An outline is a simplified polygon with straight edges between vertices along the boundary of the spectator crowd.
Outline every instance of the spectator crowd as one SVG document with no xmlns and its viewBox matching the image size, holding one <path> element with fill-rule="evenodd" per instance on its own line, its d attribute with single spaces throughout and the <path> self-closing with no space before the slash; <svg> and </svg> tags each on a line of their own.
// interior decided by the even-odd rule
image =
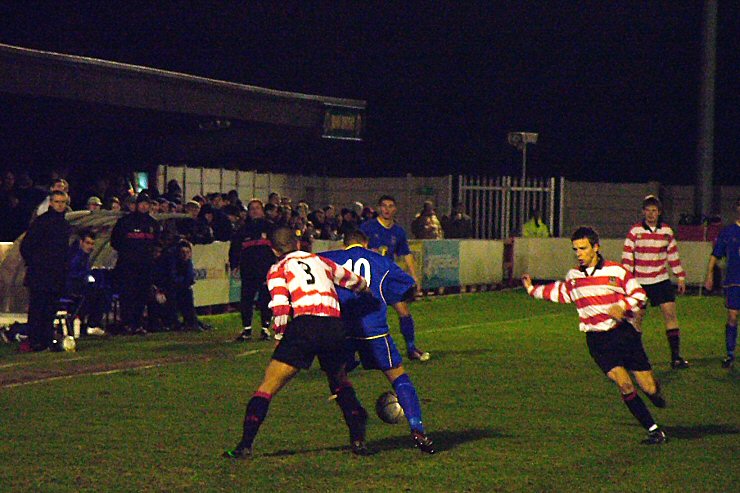
<svg viewBox="0 0 740 493">
<path fill-rule="evenodd" d="M 204 330 L 209 328 L 198 320 L 194 306 L 192 286 L 195 281 L 192 253 L 193 245 L 231 241 L 229 260 L 233 274 L 242 277 L 242 315 L 244 327 L 239 340 L 251 338 L 252 311 L 255 302 L 262 316 L 262 339 L 270 338 L 268 296 L 264 288 L 265 271 L 275 260 L 266 240 L 270 231 L 282 226 L 290 227 L 301 241 L 301 248 L 309 251 L 313 240 L 339 240 L 378 215 L 374 209 L 358 202 L 338 210 L 332 203 L 315 209 L 305 199 L 296 202 L 275 192 L 269 194 L 266 201 L 251 199 L 245 205 L 236 190 L 195 195 L 187 201 L 177 180 L 169 181 L 163 194 L 145 189 L 136 195 L 127 177 L 97 178 L 86 187 L 71 190 L 67 180 L 53 172 L 45 183 L 35 183 L 27 172 L 4 171 L 0 177 L 0 241 L 13 241 L 26 232 L 20 248 L 27 268 L 26 283 L 30 297 L 28 326 L 19 334 L 2 334 L 23 341 L 21 351 L 37 351 L 52 347 L 59 335 L 53 332 L 53 321 L 61 300 L 72 301 L 74 315 L 83 335 L 97 336 L 106 335 L 106 330 L 130 334 L 145 334 L 150 331 L 175 330 Z M 116 221 L 111 232 L 110 244 L 117 253 L 117 264 L 111 272 L 91 269 L 91 255 L 99 239 L 93 230 L 74 231 L 64 218 L 64 213 L 84 209 L 92 214 L 107 211 L 123 213 Z M 412 236 L 419 239 L 459 238 L 472 237 L 472 223 L 460 203 L 440 221 L 431 201 L 426 201 L 412 224 Z M 120 308 L 120 323 L 106 328 L 103 320 L 115 299 Z M 48 282 L 49 273 L 54 273 L 54 282 Z"/>
</svg>

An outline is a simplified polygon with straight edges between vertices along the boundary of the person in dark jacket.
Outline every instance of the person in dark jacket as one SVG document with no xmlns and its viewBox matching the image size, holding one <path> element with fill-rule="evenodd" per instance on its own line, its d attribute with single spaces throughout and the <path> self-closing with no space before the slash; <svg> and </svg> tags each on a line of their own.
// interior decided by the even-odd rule
<svg viewBox="0 0 740 493">
<path fill-rule="evenodd" d="M 29 291 L 28 323 L 29 327 L 29 344 L 20 346 L 21 352 L 41 351 L 50 347 L 54 338 L 53 329 L 53 322 L 56 311 L 57 302 L 64 292 L 67 268 L 67 254 L 71 227 L 64 217 L 69 200 L 67 193 L 62 191 L 55 191 L 51 193 L 49 210 L 39 216 L 34 220 L 20 246 L 20 252 L 27 266 L 26 281 Z"/>
<path fill-rule="evenodd" d="M 201 221 L 199 215 L 201 208 L 200 204 L 195 201 L 188 201 L 184 207 L 184 212 L 191 217 L 180 219 L 176 222 L 178 233 L 193 244 L 208 244 L 214 242 L 213 232 L 205 220 Z"/>
<path fill-rule="evenodd" d="M 161 233 L 161 228 L 157 220 L 149 214 L 150 198 L 147 194 L 142 192 L 136 199 L 136 209 L 131 213 L 119 219 L 112 230 L 110 244 L 119 253 L 115 269 L 120 291 L 120 301 L 122 321 L 127 332 L 145 335 L 146 331 L 143 327 L 143 314 L 146 303 L 152 292 L 152 274 L 154 262 L 155 249 L 158 245 Z"/>
<path fill-rule="evenodd" d="M 105 297 L 103 291 L 95 288 L 95 281 L 91 267 L 90 257 L 95 247 L 96 235 L 91 231 L 84 231 L 79 235 L 80 239 L 70 247 L 69 260 L 65 292 L 67 296 L 78 299 L 81 304 L 78 311 L 79 319 L 84 323 L 85 333 L 89 335 L 102 336 L 106 335 L 105 331 L 101 328 L 104 308 L 105 308 Z"/>
<path fill-rule="evenodd" d="M 241 291 L 241 311 L 243 330 L 236 340 L 240 342 L 251 340 L 253 311 L 256 295 L 262 323 L 262 339 L 270 339 L 269 326 L 271 319 L 271 311 L 269 307 L 270 297 L 266 284 L 267 273 L 276 259 L 268 238 L 275 226 L 265 218 L 263 203 L 257 199 L 252 199 L 247 205 L 248 215 L 247 222 L 232 236 L 229 252 L 229 261 L 233 274 L 240 273 L 242 282 Z"/>
<path fill-rule="evenodd" d="M 183 328 L 187 330 L 201 330 L 194 305 L 193 284 L 195 284 L 195 271 L 192 259 L 192 244 L 186 240 L 181 240 L 174 246 L 162 253 L 156 262 L 154 278 L 156 293 L 155 297 L 161 308 L 161 312 L 164 323 L 170 328 L 174 329 Z M 183 320 L 183 326 L 179 323 L 178 314 L 182 314 Z"/>
</svg>

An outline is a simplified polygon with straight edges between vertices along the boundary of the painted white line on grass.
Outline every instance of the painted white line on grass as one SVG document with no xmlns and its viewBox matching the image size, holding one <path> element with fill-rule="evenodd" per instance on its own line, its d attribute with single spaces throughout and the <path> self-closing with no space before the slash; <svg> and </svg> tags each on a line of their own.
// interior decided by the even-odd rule
<svg viewBox="0 0 740 493">
<path fill-rule="evenodd" d="M 571 313 L 553 313 L 541 315 L 496 321 L 483 322 L 479 323 L 462 325 L 450 327 L 441 327 L 425 330 L 420 330 L 419 332 L 424 334 L 428 333 L 445 331 L 456 330 L 462 330 L 492 325 L 501 325 L 520 322 L 555 317 L 570 316 L 574 315 Z"/>
<path fill-rule="evenodd" d="M 77 357 L 68 359 L 62 359 L 52 362 L 55 363 L 64 363 L 82 360 L 91 358 L 88 356 L 81 356 Z M 27 366 L 31 364 L 30 362 L 18 362 L 2 365 L 0 365 L 0 369 L 9 368 L 17 366 Z"/>
<path fill-rule="evenodd" d="M 8 384 L 0 386 L 0 388 L 10 388 L 40 383 L 44 383 L 54 381 L 74 378 L 84 376 L 95 376 L 115 374 L 127 371 L 140 370 L 148 369 L 181 363 L 185 363 L 181 361 L 179 362 L 174 362 L 148 365 L 102 371 L 87 373 L 83 373 L 51 377 L 28 381 Z"/>
<path fill-rule="evenodd" d="M 11 388 L 38 383 L 42 383 L 79 377 L 109 375 L 119 373 L 126 371 L 142 370 L 178 364 L 187 363 L 191 361 L 175 361 L 169 362 L 139 366 L 86 373 L 81 373 L 43 378 L 29 381 L 0 385 L 0 389 L 5 388 Z M 241 357 L 255 354 L 262 351 L 259 349 L 254 349 L 236 355 L 235 357 Z M 71 361 L 89 358 L 86 356 L 67 360 L 65 361 Z M 0 368 L 20 365 L 23 363 L 13 363 Z"/>
<path fill-rule="evenodd" d="M 11 364 L 0 365 L 0 369 L 6 368 L 10 368 L 16 366 L 24 365 L 28 365 L 31 363 L 23 363 L 20 362 L 16 363 L 9 363 Z"/>
<path fill-rule="evenodd" d="M 76 361 L 87 359 L 89 359 L 89 356 L 82 356 L 73 358 L 66 359 L 62 359 L 57 361 L 57 362 L 62 363 L 64 363 Z"/>
<path fill-rule="evenodd" d="M 250 355 L 255 354 L 260 352 L 262 350 L 256 349 L 252 350 L 249 350 L 245 352 L 235 355 L 235 357 L 241 357 Z"/>
</svg>

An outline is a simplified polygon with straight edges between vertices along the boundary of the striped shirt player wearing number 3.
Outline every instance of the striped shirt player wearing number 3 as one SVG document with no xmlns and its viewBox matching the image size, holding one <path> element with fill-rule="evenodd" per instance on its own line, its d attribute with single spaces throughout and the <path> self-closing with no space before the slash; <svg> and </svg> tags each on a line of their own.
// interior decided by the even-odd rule
<svg viewBox="0 0 740 493">
<path fill-rule="evenodd" d="M 265 419 L 271 399 L 301 369 L 308 369 L 316 356 L 331 388 L 349 429 L 352 451 L 359 455 L 368 455 L 365 439 L 366 412 L 359 401 L 345 371 L 342 350 L 346 335 L 340 317 L 340 306 L 335 284 L 354 291 L 368 290 L 367 282 L 361 277 L 333 262 L 306 252 L 298 251 L 299 241 L 291 228 L 281 227 L 273 231 L 270 240 L 278 259 L 267 274 L 267 284 L 272 299 L 270 306 L 273 312 L 275 337 L 278 341 L 262 382 L 247 405 L 242 439 L 235 448 L 224 452 L 224 456 L 233 460 L 251 457 L 253 443 L 261 424 Z"/>
<path fill-rule="evenodd" d="M 642 343 L 641 334 L 632 324 L 646 298 L 646 293 L 628 271 L 620 264 L 604 260 L 599 251 L 599 236 L 592 228 L 583 227 L 576 230 L 571 237 L 572 245 L 580 267 L 569 270 L 565 280 L 544 285 L 534 286 L 528 273 L 522 277 L 523 284 L 532 297 L 558 303 L 575 303 L 580 321 L 579 329 L 586 334 L 586 339 L 590 354 L 599 367 L 619 388 L 624 402 L 633 415 L 648 432 L 648 439 L 643 443 L 660 444 L 666 440 L 665 433 L 657 425 L 647 407 L 637 393 L 628 371 L 632 373 L 639 386 L 657 408 L 666 406 Z"/>
<path fill-rule="evenodd" d="M 677 246 L 672 229 L 660 220 L 662 209 L 660 200 L 652 195 L 647 195 L 642 202 L 644 220 L 631 228 L 624 242 L 622 257 L 623 266 L 630 271 L 645 290 L 652 306 L 659 306 L 664 318 L 667 338 L 671 354 L 671 368 L 676 369 L 688 369 L 688 363 L 680 354 L 680 331 L 676 313 L 675 290 L 669 279 L 667 264 L 677 278 L 679 294 L 684 294 L 686 286 L 685 282 L 686 274 L 681 265 Z M 644 309 L 639 315 L 636 324 L 639 328 L 645 313 Z"/>
</svg>

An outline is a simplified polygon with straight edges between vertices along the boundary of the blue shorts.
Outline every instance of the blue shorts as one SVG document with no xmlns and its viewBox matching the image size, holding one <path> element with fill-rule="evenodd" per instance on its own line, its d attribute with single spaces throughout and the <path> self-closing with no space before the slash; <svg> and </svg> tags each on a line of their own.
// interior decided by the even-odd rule
<svg viewBox="0 0 740 493">
<path fill-rule="evenodd" d="M 354 360 L 354 354 L 359 353 L 361 363 L 364 369 L 369 370 L 378 370 L 385 371 L 390 369 L 397 368 L 402 365 L 402 358 L 391 336 L 387 333 L 386 335 L 370 339 L 347 338 L 345 345 L 345 352 L 347 360 Z"/>
<path fill-rule="evenodd" d="M 725 293 L 726 301 L 726 307 L 731 310 L 740 310 L 740 286 L 731 286 L 724 289 Z"/>
</svg>

